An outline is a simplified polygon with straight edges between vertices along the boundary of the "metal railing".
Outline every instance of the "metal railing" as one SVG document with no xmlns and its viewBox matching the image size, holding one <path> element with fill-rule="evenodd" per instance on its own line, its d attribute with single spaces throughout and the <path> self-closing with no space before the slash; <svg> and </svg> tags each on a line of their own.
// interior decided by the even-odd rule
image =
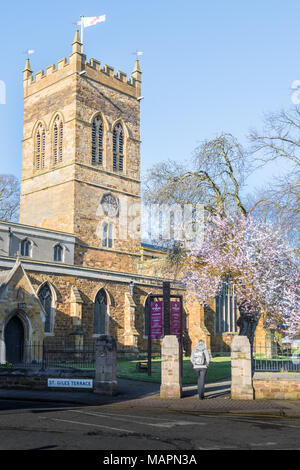
<svg viewBox="0 0 300 470">
<path fill-rule="evenodd" d="M 275 344 L 270 346 L 254 346 L 253 351 L 253 370 L 259 372 L 300 372 L 300 347 L 298 346 L 287 349 L 280 348 L 278 345 Z"/>
<path fill-rule="evenodd" d="M 20 346 L 16 346 L 14 353 L 1 367 L 41 367 L 45 368 L 54 367 L 68 367 L 84 369 L 95 369 L 95 342 L 89 342 L 79 346 L 63 341 L 48 344 L 44 342 L 41 343 L 27 344 Z"/>
</svg>

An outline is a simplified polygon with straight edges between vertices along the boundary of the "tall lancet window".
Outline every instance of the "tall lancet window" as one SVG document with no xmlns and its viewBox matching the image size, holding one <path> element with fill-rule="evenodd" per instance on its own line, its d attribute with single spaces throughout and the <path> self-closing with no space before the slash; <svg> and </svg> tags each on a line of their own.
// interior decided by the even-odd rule
<svg viewBox="0 0 300 470">
<path fill-rule="evenodd" d="M 119 122 L 114 128 L 113 133 L 113 171 L 118 172 L 123 172 L 124 158 L 124 135 L 122 126 Z"/>
<path fill-rule="evenodd" d="M 53 133 L 53 165 L 55 165 L 62 162 L 63 158 L 63 123 L 61 118 L 58 114 L 54 120 Z"/>
<path fill-rule="evenodd" d="M 40 123 L 37 128 L 35 136 L 35 169 L 37 170 L 44 169 L 45 167 L 45 130 L 42 124 L 43 123 Z"/>
<path fill-rule="evenodd" d="M 96 116 L 93 120 L 92 125 L 92 164 L 95 165 L 103 165 L 103 123 L 100 116 Z"/>
<path fill-rule="evenodd" d="M 215 325 L 215 329 L 216 333 L 235 332 L 237 331 L 237 305 L 236 298 L 233 285 L 231 280 L 228 278 L 224 280 L 222 291 L 216 298 L 216 308 Z"/>
<path fill-rule="evenodd" d="M 94 309 L 94 334 L 105 334 L 107 331 L 107 296 L 103 288 L 98 293 L 95 300 Z"/>
<path fill-rule="evenodd" d="M 46 314 L 45 325 L 45 333 L 50 333 L 51 331 L 51 324 L 52 304 L 52 297 L 51 290 L 48 284 L 49 283 L 45 283 L 41 288 L 38 293 L 38 296 L 40 301 L 44 308 Z"/>
<path fill-rule="evenodd" d="M 113 244 L 113 227 L 112 223 L 110 223 L 104 222 L 102 228 L 103 229 L 102 236 L 102 247 L 105 247 L 112 248 Z"/>
</svg>

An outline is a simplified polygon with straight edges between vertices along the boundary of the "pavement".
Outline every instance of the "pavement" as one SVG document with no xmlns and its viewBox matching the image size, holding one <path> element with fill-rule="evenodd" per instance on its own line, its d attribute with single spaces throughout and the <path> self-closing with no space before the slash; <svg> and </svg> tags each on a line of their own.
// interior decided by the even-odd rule
<svg viewBox="0 0 300 470">
<path fill-rule="evenodd" d="M 300 400 L 233 400 L 230 396 L 230 379 L 226 379 L 216 382 L 206 384 L 204 401 L 199 399 L 196 385 L 183 386 L 181 399 L 160 399 L 160 384 L 141 381 L 118 379 L 118 394 L 114 396 L 101 395 L 91 391 L 39 390 L 0 389 L 0 399 L 50 403 L 65 404 L 81 406 L 102 406 L 119 409 L 168 410 L 189 413 L 234 414 L 300 418 Z"/>
</svg>

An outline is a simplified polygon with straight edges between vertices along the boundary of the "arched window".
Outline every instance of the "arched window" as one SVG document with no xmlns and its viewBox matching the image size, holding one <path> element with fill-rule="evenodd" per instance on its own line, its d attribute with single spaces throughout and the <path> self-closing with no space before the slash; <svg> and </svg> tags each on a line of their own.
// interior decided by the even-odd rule
<svg viewBox="0 0 300 470">
<path fill-rule="evenodd" d="M 21 253 L 21 256 L 31 257 L 32 253 L 32 243 L 29 239 L 25 238 L 25 239 L 21 241 L 21 245 L 20 249 Z"/>
<path fill-rule="evenodd" d="M 50 287 L 48 283 L 45 283 L 41 288 L 38 293 L 38 296 L 41 303 L 44 308 L 46 314 L 45 325 L 45 333 L 50 333 L 51 331 L 51 325 L 52 303 L 52 295 Z"/>
<path fill-rule="evenodd" d="M 118 172 L 116 171 L 123 172 L 124 156 L 124 135 L 122 126 L 119 122 L 114 128 L 113 133 L 113 171 Z"/>
<path fill-rule="evenodd" d="M 44 169 L 45 167 L 45 131 L 44 126 L 40 123 L 37 128 L 35 136 L 35 169 L 37 170 Z"/>
<path fill-rule="evenodd" d="M 103 165 L 103 123 L 100 116 L 98 115 L 93 119 L 92 126 L 92 164 L 95 165 Z"/>
<path fill-rule="evenodd" d="M 53 131 L 53 163 L 54 167 L 57 164 L 62 162 L 63 158 L 63 123 L 61 118 L 58 114 L 54 120 Z"/>
<path fill-rule="evenodd" d="M 61 262 L 63 261 L 63 249 L 62 245 L 58 244 L 57 243 L 54 247 L 53 251 L 53 255 L 54 261 Z"/>
<path fill-rule="evenodd" d="M 113 244 L 113 225 L 114 224 L 105 222 L 103 223 L 102 242 L 102 247 L 105 247 L 112 248 Z"/>
<path fill-rule="evenodd" d="M 233 285 L 231 280 L 227 278 L 224 282 L 222 290 L 220 294 L 216 298 L 215 329 L 216 333 L 233 332 L 237 331 L 236 323 L 237 317 L 237 305 L 236 298 Z"/>
<path fill-rule="evenodd" d="M 101 289 L 98 293 L 95 300 L 94 309 L 94 334 L 105 334 L 107 330 L 107 297 L 106 293 L 104 289 Z"/>
</svg>

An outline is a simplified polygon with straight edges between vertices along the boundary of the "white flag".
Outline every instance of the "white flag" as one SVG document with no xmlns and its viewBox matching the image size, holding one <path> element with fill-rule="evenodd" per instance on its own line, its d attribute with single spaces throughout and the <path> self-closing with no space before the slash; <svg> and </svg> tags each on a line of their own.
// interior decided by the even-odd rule
<svg viewBox="0 0 300 470">
<path fill-rule="evenodd" d="M 83 17 L 82 20 L 77 23 L 78 25 L 82 25 L 85 27 L 91 26 L 101 22 L 104 22 L 106 19 L 106 15 L 101 15 L 103 16 L 93 17 Z"/>
</svg>

